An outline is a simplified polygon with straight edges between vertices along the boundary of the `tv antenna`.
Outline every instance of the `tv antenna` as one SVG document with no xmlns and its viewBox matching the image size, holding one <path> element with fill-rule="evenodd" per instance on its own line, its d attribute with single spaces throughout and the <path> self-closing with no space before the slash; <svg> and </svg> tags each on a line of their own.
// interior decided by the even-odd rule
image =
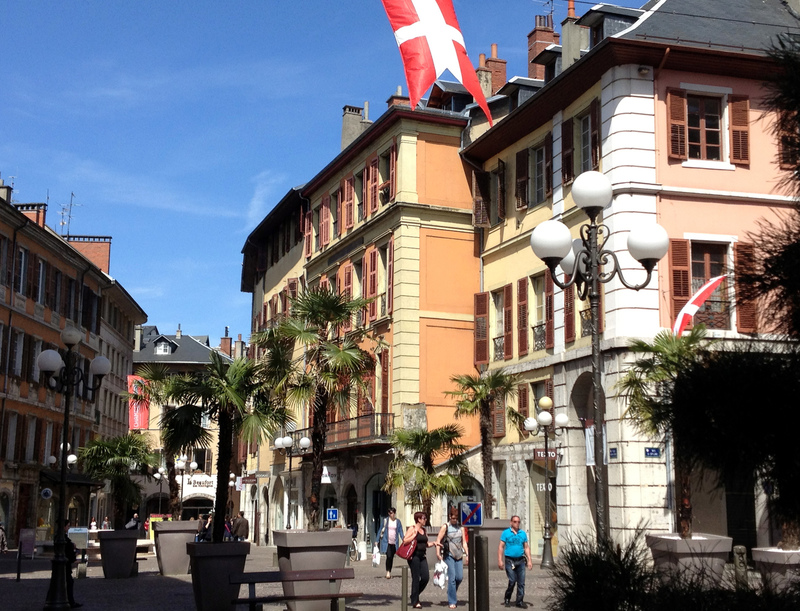
<svg viewBox="0 0 800 611">
<path fill-rule="evenodd" d="M 61 219 L 59 224 L 61 228 L 61 235 L 70 236 L 70 225 L 72 218 L 72 211 L 73 207 L 82 205 L 75 202 L 75 196 L 74 192 L 71 192 L 69 204 L 62 204 L 60 213 Z"/>
</svg>

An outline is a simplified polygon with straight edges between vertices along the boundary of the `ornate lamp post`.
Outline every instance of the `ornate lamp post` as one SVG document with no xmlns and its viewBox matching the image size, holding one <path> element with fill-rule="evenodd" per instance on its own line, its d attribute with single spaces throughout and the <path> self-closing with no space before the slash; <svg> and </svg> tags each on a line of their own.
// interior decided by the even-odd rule
<svg viewBox="0 0 800 611">
<path fill-rule="evenodd" d="M 300 450 L 293 450 L 293 439 L 290 435 L 284 437 L 275 439 L 274 443 L 276 448 L 283 451 L 289 457 L 288 496 L 286 529 L 291 530 L 291 514 L 292 492 L 293 479 L 292 472 L 292 459 L 295 454 L 304 454 L 311 446 L 311 440 L 304 436 L 299 441 Z"/>
<path fill-rule="evenodd" d="M 590 223 L 580 226 L 580 238 L 573 242 L 569 229 L 559 221 L 549 220 L 538 225 L 531 234 L 530 240 L 533 251 L 547 266 L 556 285 L 563 289 L 573 285 L 577 287 L 580 299 L 589 298 L 590 306 L 592 386 L 593 392 L 596 532 L 598 541 L 610 537 L 605 499 L 606 485 L 604 470 L 604 415 L 600 400 L 601 384 L 599 333 L 598 329 L 600 284 L 609 282 L 617 275 L 625 287 L 637 291 L 647 286 L 656 263 L 667 253 L 669 243 L 666 231 L 659 225 L 652 223 L 630 231 L 627 244 L 630 254 L 641 263 L 647 274 L 642 284 L 631 284 L 624 278 L 618 258 L 614 251 L 605 248 L 610 232 L 607 226 L 597 223 L 597 216 L 611 203 L 613 196 L 611 183 L 604 174 L 590 170 L 579 175 L 573 183 L 572 194 L 575 204 L 587 214 Z M 559 265 L 571 278 L 565 282 L 558 281 L 555 268 Z"/>
<path fill-rule="evenodd" d="M 159 510 L 158 510 L 160 515 L 162 512 L 162 496 L 163 478 L 165 471 L 164 467 L 159 467 L 157 472 L 154 475 L 154 476 L 158 482 L 159 488 L 159 502 L 158 506 Z"/>
<path fill-rule="evenodd" d="M 535 418 L 528 417 L 524 422 L 525 429 L 534 435 L 540 430 L 544 436 L 545 446 L 545 507 L 544 512 L 545 516 L 541 568 L 552 568 L 554 564 L 552 551 L 551 512 L 550 475 L 549 471 L 550 457 L 548 444 L 551 431 L 555 433 L 555 427 L 564 427 L 568 424 L 568 416 L 562 413 L 555 416 L 555 426 L 553 428 L 553 418 L 551 412 L 553 405 L 552 399 L 546 396 L 539 400 L 539 412 Z"/>
<path fill-rule="evenodd" d="M 77 386 L 82 383 L 94 392 L 100 388 L 103 377 L 111 371 L 111 364 L 107 358 L 101 355 L 92 360 L 89 371 L 92 377 L 88 379 L 77 360 L 77 354 L 73 350 L 80 342 L 84 335 L 80 330 L 67 326 L 61 333 L 61 341 L 66 347 L 66 362 L 56 350 L 44 350 L 37 358 L 38 369 L 51 379 L 51 386 L 64 396 L 64 411 L 61 450 L 58 508 L 54 541 L 54 556 L 52 562 L 50 584 L 44 610 L 70 609 L 66 587 L 67 570 L 72 570 L 65 554 L 65 542 L 66 482 L 68 465 L 76 463 L 77 459 L 76 455 L 69 455 L 69 429 L 71 400 Z"/>
<path fill-rule="evenodd" d="M 183 507 L 184 485 L 184 477 L 186 466 L 186 462 L 189 458 L 184 454 L 179 457 L 175 464 L 176 469 L 180 470 L 181 474 L 181 493 L 180 500 L 179 519 L 183 521 L 183 515 L 182 511 Z"/>
</svg>

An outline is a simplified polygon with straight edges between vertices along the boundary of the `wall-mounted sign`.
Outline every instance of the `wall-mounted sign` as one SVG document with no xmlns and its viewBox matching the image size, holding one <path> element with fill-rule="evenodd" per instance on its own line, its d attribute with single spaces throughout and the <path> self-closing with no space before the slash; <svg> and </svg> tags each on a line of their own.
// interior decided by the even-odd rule
<svg viewBox="0 0 800 611">
<path fill-rule="evenodd" d="M 618 457 L 618 449 L 614 447 L 610 448 L 609 449 L 609 458 L 612 459 L 617 459 Z"/>
<path fill-rule="evenodd" d="M 545 449 L 534 449 L 534 456 L 535 460 L 545 460 Z M 555 460 L 557 457 L 557 451 L 549 448 L 547 452 L 550 460 Z"/>
<path fill-rule="evenodd" d="M 650 458 L 661 458 L 661 449 L 656 447 L 645 447 L 645 457 Z"/>
</svg>

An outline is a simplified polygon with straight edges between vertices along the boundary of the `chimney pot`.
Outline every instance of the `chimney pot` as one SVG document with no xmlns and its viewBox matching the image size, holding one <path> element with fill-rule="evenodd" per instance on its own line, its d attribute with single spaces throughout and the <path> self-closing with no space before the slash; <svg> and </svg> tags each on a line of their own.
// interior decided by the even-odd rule
<svg viewBox="0 0 800 611">
<path fill-rule="evenodd" d="M 497 43 L 492 43 L 491 46 L 491 57 L 493 58 L 497 58 L 498 47 Z"/>
</svg>

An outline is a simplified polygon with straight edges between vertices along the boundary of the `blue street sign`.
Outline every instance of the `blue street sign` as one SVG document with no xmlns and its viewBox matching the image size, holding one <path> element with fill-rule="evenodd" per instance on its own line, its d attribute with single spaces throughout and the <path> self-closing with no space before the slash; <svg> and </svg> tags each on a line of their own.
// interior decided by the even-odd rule
<svg viewBox="0 0 800 611">
<path fill-rule="evenodd" d="M 654 447 L 645 447 L 645 457 L 656 458 L 661 458 L 661 452 L 660 448 Z"/>
<path fill-rule="evenodd" d="M 327 513 L 326 517 L 327 521 L 333 522 L 337 522 L 338 520 L 338 509 L 336 508 L 328 508 L 326 513 Z"/>
<path fill-rule="evenodd" d="M 461 502 L 461 522 L 463 527 L 479 527 L 483 526 L 483 521 L 482 502 Z"/>
</svg>

